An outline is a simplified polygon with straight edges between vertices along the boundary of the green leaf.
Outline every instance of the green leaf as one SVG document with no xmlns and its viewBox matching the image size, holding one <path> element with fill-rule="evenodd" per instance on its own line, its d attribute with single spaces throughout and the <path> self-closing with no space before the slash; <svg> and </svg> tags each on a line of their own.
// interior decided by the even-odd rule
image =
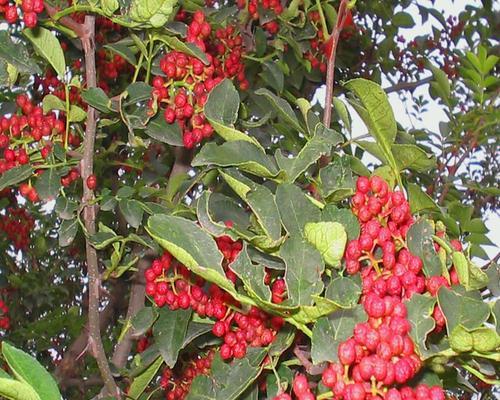
<svg viewBox="0 0 500 400">
<path fill-rule="evenodd" d="M 90 241 L 95 248 L 99 250 L 104 248 L 114 242 L 119 240 L 123 238 L 122 236 L 118 236 L 113 230 L 107 227 L 101 223 L 100 226 L 100 231 L 90 237 Z"/>
<path fill-rule="evenodd" d="M 198 275 L 209 281 L 217 284 L 224 289 L 232 291 L 233 287 L 232 283 L 226 278 L 222 265 L 223 256 L 218 249 L 214 240 L 195 223 L 180 217 L 157 214 L 149 218 L 146 229 L 153 239 L 172 254 L 177 259 L 188 268 Z"/>
<path fill-rule="evenodd" d="M 352 308 L 357 305 L 362 291 L 361 282 L 353 278 L 340 276 L 332 280 L 325 290 L 325 299 L 333 302 L 341 308 Z"/>
<path fill-rule="evenodd" d="M 58 197 L 56 201 L 55 210 L 58 216 L 62 219 L 72 219 L 74 218 L 74 214 L 77 210 L 78 208 L 78 204 L 74 201 L 73 201 L 61 196 L 62 197 Z"/>
<path fill-rule="evenodd" d="M 278 173 L 277 168 L 272 159 L 259 148 L 253 144 L 246 141 L 234 141 L 230 142 L 226 142 L 221 145 L 212 142 L 204 145 L 200 151 L 195 157 L 192 162 L 192 166 L 202 166 L 213 165 L 223 167 L 229 167 L 233 166 L 237 167 L 241 170 L 262 177 L 275 177 Z"/>
<path fill-rule="evenodd" d="M 194 340 L 200 336 L 206 333 L 211 332 L 213 324 L 193 322 L 191 319 L 183 342 L 182 348 L 184 348 Z"/>
<path fill-rule="evenodd" d="M 439 93 L 440 97 L 444 100 L 447 105 L 451 94 L 451 89 L 449 80 L 447 74 L 439 68 L 436 67 L 431 64 L 429 64 L 431 70 L 433 74 L 434 81 L 436 81 L 431 83 L 431 84 L 435 90 Z"/>
<path fill-rule="evenodd" d="M 30 165 L 26 164 L 27 165 L 18 166 L 11 169 L 7 171 L 0 176 L 0 192 L 6 188 L 19 183 L 31 177 L 33 173 L 33 169 Z"/>
<path fill-rule="evenodd" d="M 177 0 L 132 0 L 128 14 L 131 20 L 141 24 L 140 26 L 147 27 L 151 26 L 152 27 L 157 28 L 161 27 L 167 23 L 173 11 L 173 7 L 177 4 Z"/>
<path fill-rule="evenodd" d="M 46 400 L 61 400 L 61 395 L 54 379 L 35 358 L 3 341 L 2 344 L 2 353 L 14 376 L 19 380 L 31 386 L 41 399 Z"/>
<path fill-rule="evenodd" d="M 500 336 L 492 329 L 486 327 L 482 327 L 472 331 L 473 347 L 474 350 L 481 353 L 485 353 L 492 352 L 498 349 L 500 345 Z"/>
<path fill-rule="evenodd" d="M 162 113 L 158 115 L 148 123 L 145 133 L 152 138 L 160 142 L 168 144 L 174 146 L 183 146 L 183 138 L 182 131 L 178 123 L 168 124 L 165 119 Z"/>
<path fill-rule="evenodd" d="M 389 165 L 398 177 L 399 171 L 391 147 L 394 142 L 397 132 L 397 128 L 394 114 L 385 91 L 376 83 L 360 78 L 348 81 L 344 86 L 356 95 L 360 102 L 351 101 L 351 104 L 355 109 L 368 128 L 369 132 L 375 139 Z"/>
<path fill-rule="evenodd" d="M 137 229 L 141 226 L 144 212 L 140 202 L 136 200 L 130 199 L 121 199 L 119 202 L 119 208 L 121 212 L 126 220 L 128 224 Z"/>
<path fill-rule="evenodd" d="M 449 337 L 450 346 L 455 352 L 459 353 L 468 352 L 472 350 L 473 346 L 473 337 L 463 326 L 459 324 L 454 328 Z"/>
<path fill-rule="evenodd" d="M 42 72 L 38 66 L 30 57 L 27 49 L 23 42 L 19 41 L 15 43 L 13 42 L 11 34 L 6 30 L 2 30 L 0 33 L 0 58 L 17 68 L 20 72 L 41 74 Z"/>
<path fill-rule="evenodd" d="M 75 105 L 71 105 L 68 117 L 70 122 L 81 122 L 87 119 L 87 112 L 85 111 L 81 108 Z"/>
<path fill-rule="evenodd" d="M 353 214 L 351 210 L 347 209 L 339 209 L 336 205 L 332 204 L 327 204 L 322 211 L 321 216 L 321 220 L 326 222 L 330 221 L 335 222 L 342 224 L 347 234 L 348 241 L 358 238 L 360 233 L 360 226 L 357 217 Z"/>
<path fill-rule="evenodd" d="M 234 262 L 229 265 L 231 269 L 242 281 L 246 290 L 252 298 L 265 302 L 270 302 L 271 296 L 271 292 L 268 286 L 264 284 L 265 270 L 264 266 L 259 264 L 253 266 L 247 251 L 247 246 L 245 243 L 242 250 Z"/>
<path fill-rule="evenodd" d="M 319 188 L 321 193 L 324 198 L 327 198 L 331 201 L 340 201 L 354 194 L 355 190 L 355 185 L 349 160 L 341 157 L 335 157 L 329 165 L 321 169 L 319 175 Z"/>
<path fill-rule="evenodd" d="M 0 378 L 0 396 L 1 396 L 9 400 L 42 400 L 37 393 L 33 389 L 30 385 L 12 379 L 4 378 Z"/>
<path fill-rule="evenodd" d="M 263 367 L 261 364 L 266 354 L 266 350 L 259 348 L 249 348 L 247 356 L 242 359 L 237 359 L 228 364 L 220 358 L 220 354 L 216 354 L 212 364 L 211 373 L 210 377 L 199 376 L 194 379 L 189 393 L 186 400 L 237 400 L 260 374 Z"/>
<path fill-rule="evenodd" d="M 87 104 L 104 113 L 108 113 L 112 112 L 111 105 L 111 100 L 104 91 L 100 88 L 90 88 L 83 91 L 81 97 Z"/>
<path fill-rule="evenodd" d="M 137 337 L 146 333 L 151 327 L 158 317 L 158 310 L 153 307 L 144 307 L 139 311 L 131 318 L 130 322 L 133 329 L 133 335 Z"/>
<path fill-rule="evenodd" d="M 34 29 L 25 29 L 23 33 L 32 43 L 36 52 L 48 61 L 54 69 L 59 77 L 64 77 L 66 68 L 64 54 L 58 39 L 54 35 L 51 31 L 42 27 L 38 27 Z"/>
<path fill-rule="evenodd" d="M 165 43 L 171 48 L 178 51 L 197 58 L 201 61 L 206 65 L 209 65 L 209 62 L 207 58 L 205 53 L 197 46 L 195 44 L 182 41 L 175 36 L 162 35 L 158 35 L 158 39 L 159 39 Z M 175 2 L 171 0 L 167 0 L 167 1 Z"/>
<path fill-rule="evenodd" d="M 431 154 L 426 153 L 421 147 L 411 144 L 393 144 L 391 147 L 392 152 L 396 160 L 399 170 L 410 169 L 419 172 L 425 172 L 432 168 L 435 168 L 436 164 L 436 158 Z"/>
<path fill-rule="evenodd" d="M 208 97 L 207 102 L 204 107 L 204 112 L 207 118 L 214 120 L 224 125 L 232 126 L 237 120 L 240 103 L 240 98 L 237 90 L 231 80 L 227 79 L 223 79 L 218 85 L 213 88 Z"/>
<path fill-rule="evenodd" d="M 60 178 L 61 175 L 59 171 L 54 168 L 46 169 L 37 180 L 35 184 L 35 188 L 39 196 L 43 200 L 51 200 L 58 196 L 60 187 L 61 187 Z"/>
<path fill-rule="evenodd" d="M 276 61 L 267 61 L 262 64 L 263 68 L 262 72 L 259 74 L 268 85 L 272 87 L 275 91 L 279 93 L 283 91 L 284 83 L 284 76 L 283 72 Z"/>
<path fill-rule="evenodd" d="M 321 211 L 309 201 L 305 195 L 297 186 L 290 184 L 283 184 L 278 186 L 276 193 L 276 203 L 278 207 L 283 225 L 290 235 L 304 235 L 305 231 L 305 225 L 309 222 L 318 222 L 321 217 Z"/>
<path fill-rule="evenodd" d="M 351 125 L 351 118 L 348 110 L 346 105 L 345 104 L 342 100 L 336 97 L 334 97 L 332 102 L 335 110 L 336 112 L 339 116 L 344 126 L 347 130 L 350 134 L 352 130 Z"/>
<path fill-rule="evenodd" d="M 309 140 L 307 142 L 294 159 L 283 155 L 280 149 L 277 150 L 275 156 L 277 163 L 281 170 L 286 171 L 287 181 L 290 182 L 294 182 L 300 175 L 306 171 L 308 167 L 314 163 L 323 155 L 329 154 L 332 147 L 333 146 L 343 141 L 340 134 L 330 129 L 325 129 L 324 125 L 319 124 L 316 129 L 314 136 Z"/>
<path fill-rule="evenodd" d="M 164 306 L 159 312 L 159 316 L 153 327 L 153 337 L 163 359 L 169 368 L 173 368 L 177 360 L 179 352 L 182 348 L 187 331 L 188 325 L 191 318 L 192 310 L 184 310 L 180 309 L 173 311 Z"/>
<path fill-rule="evenodd" d="M 254 138 L 236 129 L 234 125 L 237 119 L 240 102 L 240 97 L 232 81 L 228 79 L 225 79 L 215 86 L 209 94 L 204 109 L 205 116 L 218 134 L 226 141 L 246 141 L 252 143 L 263 150 L 259 142 Z"/>
<path fill-rule="evenodd" d="M 465 294 L 461 294 L 456 291 L 449 289 L 445 287 L 441 287 L 438 292 L 438 302 L 446 320 L 447 330 L 449 335 L 454 330 L 456 326 L 460 324 L 468 330 L 472 330 L 481 326 L 488 318 L 490 314 L 490 307 L 480 298 L 475 298 L 469 295 L 470 292 Z"/>
<path fill-rule="evenodd" d="M 318 320 L 313 327 L 311 345 L 311 354 L 312 360 L 315 365 L 325 361 L 334 362 L 338 362 L 338 345 L 347 339 L 352 336 L 355 325 L 366 321 L 368 317 L 364 310 L 362 305 L 358 305 L 351 309 L 342 309 L 332 313 L 329 317 L 324 317 Z"/>
<path fill-rule="evenodd" d="M 417 185 L 412 183 L 408 183 L 407 186 L 410 208 L 412 213 L 419 213 L 423 211 L 439 211 L 439 208 L 432 198 L 428 195 Z"/>
<path fill-rule="evenodd" d="M 299 132 L 304 132 L 303 128 L 299 122 L 294 112 L 289 103 L 285 100 L 277 96 L 267 89 L 265 88 L 261 88 L 256 90 L 254 94 L 263 96 L 267 98 L 280 117 L 282 118 L 284 122 L 288 124 L 294 129 Z"/>
<path fill-rule="evenodd" d="M 421 218 L 412 225 L 408 231 L 407 236 L 407 242 L 409 251 L 413 254 L 421 258 L 423 263 L 423 271 L 426 276 L 437 276 L 441 275 L 441 263 L 434 247 L 434 243 L 432 237 L 434 230 L 429 221 L 424 218 Z"/>
<path fill-rule="evenodd" d="M 285 275 L 285 280 L 287 287 L 288 298 L 292 305 L 311 305 L 313 302 L 313 295 L 319 295 L 323 290 L 324 286 L 321 277 L 324 270 L 324 263 L 319 252 L 300 237 L 290 237 L 283 245 L 280 250 L 280 256 L 284 261 L 286 266 Z"/>
<path fill-rule="evenodd" d="M 278 240 L 281 236 L 281 223 L 279 211 L 275 201 L 275 197 L 267 187 L 263 186 L 259 186 L 256 190 L 251 191 L 247 194 L 246 199 L 250 207 L 256 216 L 261 227 L 269 238 L 273 240 Z"/>
<path fill-rule="evenodd" d="M 76 236 L 78 232 L 79 226 L 78 221 L 75 217 L 75 219 L 67 220 L 63 220 L 59 228 L 58 235 L 59 239 L 58 240 L 60 246 L 65 247 L 71 244 Z"/>
<path fill-rule="evenodd" d="M 45 96 L 44 97 L 42 101 L 42 110 L 44 114 L 48 113 L 49 111 L 56 110 L 60 110 L 65 111 L 66 107 L 65 103 L 58 97 L 54 95 L 50 94 L 49 94 Z"/>
<path fill-rule="evenodd" d="M 320 253 L 326 263 L 327 264 L 334 267 L 339 267 L 342 259 L 347 241 L 347 235 L 343 225 L 337 222 L 319 222 L 315 223 L 307 223 L 305 226 L 305 236 L 308 242 L 312 244 Z"/>
<path fill-rule="evenodd" d="M 136 377 L 134 379 L 128 390 L 127 395 L 134 399 L 138 399 L 139 397 L 144 391 L 155 376 L 163 363 L 163 359 L 159 356 L 143 373 Z"/>
<path fill-rule="evenodd" d="M 402 11 L 397 13 L 392 17 L 392 23 L 396 26 L 402 28 L 411 28 L 416 25 L 412 17 L 409 13 Z"/>
<path fill-rule="evenodd" d="M 134 51 L 129 47 L 131 45 L 126 42 L 130 42 L 129 39 L 125 39 L 118 42 L 105 44 L 103 47 L 110 50 L 115 53 L 119 55 L 124 59 L 130 64 L 134 66 L 138 63 L 137 62 Z M 112 0 L 110 1 L 116 1 Z"/>
<path fill-rule="evenodd" d="M 488 285 L 489 280 L 488 275 L 469 260 L 466 257 L 462 252 L 454 251 L 452 254 L 452 261 L 457 273 L 460 283 L 464 286 L 467 291 L 472 290 L 481 289 Z"/>
<path fill-rule="evenodd" d="M 432 315 L 436 301 L 436 298 L 417 294 L 413 294 L 411 298 L 405 302 L 408 314 L 408 319 L 411 325 L 410 335 L 418 350 L 422 357 L 426 358 L 428 354 L 428 349 L 426 345 L 427 336 L 435 327 L 435 322 Z"/>
</svg>

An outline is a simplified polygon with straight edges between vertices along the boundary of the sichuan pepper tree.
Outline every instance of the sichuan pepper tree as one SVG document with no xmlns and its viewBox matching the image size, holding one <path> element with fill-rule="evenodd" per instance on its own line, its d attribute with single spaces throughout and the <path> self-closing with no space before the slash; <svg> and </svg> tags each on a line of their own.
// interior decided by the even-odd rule
<svg viewBox="0 0 500 400">
<path fill-rule="evenodd" d="M 0 33 L 0 236 L 2 281 L 0 311 L 5 373 L 0 375 L 0 396 L 16 399 L 107 398 L 130 399 L 398 399 L 493 398 L 498 378 L 500 312 L 497 257 L 489 261 L 483 246 L 490 244 L 482 213 L 497 211 L 498 148 L 496 107 L 498 91 L 495 20 L 491 2 L 466 7 L 458 16 L 449 16 L 423 2 L 270 1 L 112 0 L 90 1 L 0 0 L 0 16 L 5 22 Z M 409 114 L 417 121 L 429 106 L 443 110 L 447 118 L 436 132 L 399 126 L 387 96 L 393 92 L 413 104 Z M 432 33 L 407 39 L 417 21 L 432 26 Z M 366 131 L 353 131 L 353 117 L 364 121 Z M 429 96 L 416 94 L 428 86 Z"/>
</svg>

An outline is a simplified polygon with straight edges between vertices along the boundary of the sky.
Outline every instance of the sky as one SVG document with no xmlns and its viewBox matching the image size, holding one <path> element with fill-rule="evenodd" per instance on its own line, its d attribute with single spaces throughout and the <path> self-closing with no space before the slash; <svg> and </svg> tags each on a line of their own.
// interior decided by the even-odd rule
<svg viewBox="0 0 500 400">
<path fill-rule="evenodd" d="M 404 104 L 400 99 L 397 93 L 390 93 L 389 98 L 397 121 L 403 126 L 407 128 L 425 128 L 435 132 L 439 132 L 439 123 L 448 120 L 444 111 L 428 96 L 428 84 L 417 88 L 414 92 L 414 96 L 417 97 L 421 95 L 430 101 L 427 107 L 428 111 L 421 114 L 422 121 L 410 120 Z M 500 246 L 500 216 L 494 213 L 490 213 L 484 216 L 486 225 L 490 231 L 488 236 L 495 246 L 484 246 L 485 250 L 492 259 L 497 253 Z M 408 42 L 416 36 L 431 32 L 431 24 L 437 22 L 430 17 L 426 24 L 422 25 L 420 16 L 416 6 L 411 6 L 407 11 L 413 15 L 415 22 L 415 27 L 409 29 L 405 29 L 403 33 Z M 457 15 L 464 9 L 466 5 L 478 5 L 481 1 L 459 0 L 437 0 L 435 7 L 446 15 Z M 352 128 L 354 137 L 366 134 L 367 130 L 363 123 L 351 107 L 350 112 L 353 119 Z M 324 103 L 324 90 L 320 89 L 316 96 L 321 103 Z M 418 3 L 424 6 L 432 7 L 431 1 L 422 0 Z M 412 102 L 411 100 L 407 102 L 406 107 L 411 108 Z M 392 86 L 388 82 L 383 87 Z M 485 261 L 476 260 L 480 264 Z M 409 94 L 406 98 L 410 98 Z"/>
</svg>

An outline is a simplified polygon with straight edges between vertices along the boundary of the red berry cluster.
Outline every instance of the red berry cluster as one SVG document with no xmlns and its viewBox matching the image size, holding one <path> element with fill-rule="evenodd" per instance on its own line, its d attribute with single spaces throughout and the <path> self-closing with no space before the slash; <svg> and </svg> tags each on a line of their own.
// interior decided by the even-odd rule
<svg viewBox="0 0 500 400">
<path fill-rule="evenodd" d="M 207 48 L 206 41 L 210 36 L 212 29 L 211 25 L 206 21 L 204 13 L 198 9 L 193 15 L 192 22 L 188 25 L 186 41 L 189 43 L 193 43 L 203 51 L 206 52 Z"/>
<path fill-rule="evenodd" d="M 42 162 L 50 153 L 52 144 L 56 141 L 64 142 L 66 129 L 66 125 L 61 113 L 57 117 L 55 113 L 51 113 L 44 115 L 41 107 L 35 105 L 25 94 L 17 96 L 16 103 L 18 108 L 17 112 L 10 116 L 4 116 L 0 118 L 0 176 L 7 171 L 15 167 L 31 163 L 35 166 Z M 22 195 L 31 199 L 37 198 L 35 190 L 28 185 L 24 185 L 21 189 Z"/>
<path fill-rule="evenodd" d="M 297 400 L 315 400 L 315 397 L 311 391 L 309 384 L 305 375 L 301 374 L 297 374 L 293 381 L 293 391 L 297 398 Z M 282 393 L 282 399 L 284 400 Z"/>
<path fill-rule="evenodd" d="M 34 226 L 34 219 L 26 209 L 20 208 L 8 207 L 6 211 L 5 215 L 0 216 L 0 231 L 3 231 L 16 250 L 21 250 L 26 249 L 30 242 L 30 234 Z"/>
<path fill-rule="evenodd" d="M 72 183 L 80 178 L 80 173 L 78 169 L 76 168 L 72 168 L 65 176 L 61 177 L 61 184 L 64 188 L 69 187 Z"/>
<path fill-rule="evenodd" d="M 8 330 L 10 327 L 10 318 L 8 314 L 9 310 L 8 306 L 6 304 L 3 300 L 0 300 L 0 309 L 1 313 L 0 318 L 0 328 L 4 330 Z"/>
<path fill-rule="evenodd" d="M 281 317 L 272 317 L 257 308 L 253 307 L 245 314 L 239 311 L 234 311 L 239 305 L 231 296 L 214 284 L 209 285 L 206 291 L 204 280 L 194 275 L 186 268 L 175 261 L 167 251 L 161 258 L 154 260 L 150 268 L 145 271 L 146 285 L 146 292 L 159 307 L 166 306 L 173 310 L 190 308 L 200 316 L 212 318 L 216 320 L 212 330 L 213 334 L 224 341 L 219 350 L 223 359 L 244 358 L 248 346 L 259 347 L 266 346 L 272 342 L 276 334 L 281 328 L 284 322 Z M 236 282 L 236 275 L 227 266 L 230 260 L 234 260 L 241 248 L 241 243 L 219 238 L 218 242 L 226 258 L 224 262 L 227 272 L 228 278 Z"/>
<path fill-rule="evenodd" d="M 242 60 L 242 56 L 244 53 L 242 36 L 235 30 L 234 25 L 227 25 L 227 27 L 218 29 L 215 34 L 215 39 L 209 44 L 209 51 L 213 56 L 213 63 L 216 70 L 215 72 L 217 76 L 224 76 L 230 78 L 236 77 L 239 83 L 240 89 L 245 90 L 249 89 L 249 83 L 245 75 L 245 66 Z"/>
<path fill-rule="evenodd" d="M 102 48 L 97 51 L 96 63 L 99 81 L 98 84 L 105 92 L 109 93 L 111 89 L 109 85 L 117 80 L 121 76 L 129 74 L 133 71 L 133 67 L 124 58 L 117 54 L 114 54 L 110 51 Z"/>
<path fill-rule="evenodd" d="M 167 123 L 171 124 L 177 121 L 183 131 L 183 140 L 186 148 L 192 148 L 204 139 L 210 137 L 213 133 L 213 129 L 206 119 L 203 113 L 203 108 L 209 92 L 220 82 L 221 78 L 214 78 L 214 68 L 212 64 L 206 66 L 198 59 L 177 51 L 173 51 L 166 54 L 160 62 L 160 67 L 166 76 L 166 79 L 157 75 L 153 80 L 153 99 L 166 107 L 164 111 L 164 117 Z"/>
<path fill-rule="evenodd" d="M 48 68 L 43 76 L 35 76 L 34 81 L 34 88 L 39 94 L 40 92 L 42 98 L 48 94 L 53 94 L 64 102 L 66 98 L 65 87 L 63 82 L 59 79 L 51 68 Z M 71 104 L 77 104 L 83 106 L 85 105 L 80 94 L 80 89 L 75 86 L 71 86 L 69 89 L 69 100 Z M 61 47 L 66 47 L 66 42 L 61 42 Z M 80 62 L 75 64 L 82 64 L 80 60 L 76 60 Z M 77 68 L 77 69 L 81 68 L 81 65 Z"/>
<path fill-rule="evenodd" d="M 322 73 L 326 73 L 327 66 L 326 64 L 328 55 L 331 51 L 331 41 L 326 41 L 324 35 L 320 14 L 318 11 L 312 11 L 308 13 L 309 19 L 316 31 L 316 36 L 308 41 L 312 50 L 304 52 L 304 58 L 310 62 L 312 68 L 318 70 Z M 347 10 L 344 22 L 340 36 L 340 40 L 347 41 L 353 36 L 357 29 L 356 24 L 354 23 L 352 14 L 350 10 Z"/>
<path fill-rule="evenodd" d="M 422 293 L 427 290 L 431 295 L 435 295 L 440 286 L 449 283 L 443 277 L 431 277 L 426 281 L 422 273 L 422 261 L 407 250 L 404 243 L 407 231 L 413 222 L 409 205 L 403 193 L 390 190 L 386 182 L 380 177 L 374 176 L 372 178 L 360 177 L 357 182 L 357 191 L 352 200 L 352 209 L 361 224 L 361 234 L 359 238 L 349 242 L 345 254 L 347 271 L 351 274 L 361 271 L 363 291 L 361 301 L 368 316 L 368 322 L 355 325 L 353 336 L 340 344 L 338 348 L 339 364 L 330 364 L 323 374 L 322 379 L 324 385 L 331 389 L 336 399 L 362 400 L 367 399 L 384 399 L 389 400 L 416 399 L 444 400 L 443 388 L 420 385 L 414 389 L 404 385 L 420 371 L 422 362 L 409 335 L 411 327 L 403 299 L 409 298 L 415 293 Z"/>
<path fill-rule="evenodd" d="M 18 21 L 19 17 L 19 11 L 17 5 L 19 5 L 22 12 L 22 19 L 27 28 L 33 28 L 37 25 L 38 19 L 38 14 L 42 13 L 45 7 L 43 0 L 24 0 L 13 2 L 10 0 L 0 0 L 0 15 L 2 12 L 7 23 L 14 24 Z"/>
<path fill-rule="evenodd" d="M 150 104 L 152 110 L 156 101 L 164 108 L 164 118 L 168 124 L 178 123 L 183 131 L 183 140 L 185 148 L 192 148 L 213 134 L 213 129 L 206 119 L 203 110 L 209 93 L 224 77 L 231 78 L 236 77 L 242 89 L 248 88 L 249 84 L 245 76 L 245 70 L 242 61 L 243 50 L 242 37 L 237 34 L 232 26 L 217 31 L 213 40 L 210 35 L 212 30 L 202 11 L 196 11 L 193 15 L 192 20 L 188 26 L 186 39 L 187 43 L 193 43 L 203 51 L 208 61 L 207 65 L 197 58 L 178 51 L 168 52 L 160 61 L 160 67 L 165 76 L 156 76 L 153 80 L 153 98 Z M 176 16 L 181 15 L 183 20 L 187 19 L 187 14 L 183 11 Z"/>
<path fill-rule="evenodd" d="M 323 73 L 326 73 L 327 66 L 326 65 L 326 42 L 324 36 L 320 15 L 318 11 L 312 11 L 308 13 L 309 19 L 315 28 L 316 30 L 316 36 L 308 41 L 312 50 L 305 52 L 304 57 L 306 59 L 311 63 L 311 67 L 318 70 Z"/>
<path fill-rule="evenodd" d="M 163 369 L 160 385 L 165 391 L 166 397 L 167 400 L 181 400 L 185 398 L 189 392 L 190 387 L 194 378 L 200 375 L 208 375 L 210 370 L 215 353 L 213 351 L 209 351 L 206 355 L 197 355 L 192 359 L 186 362 L 183 362 L 180 367 L 176 367 L 174 370 L 167 368 Z"/>
<path fill-rule="evenodd" d="M 259 13 L 259 8 L 263 9 L 267 13 L 271 13 L 277 16 L 281 14 L 284 10 L 280 0 L 238 0 L 237 5 L 239 9 L 244 9 L 246 8 L 250 16 L 254 20 L 258 20 L 260 16 Z M 273 20 L 268 21 L 263 24 L 263 28 L 271 34 L 276 34 L 279 30 L 279 22 L 275 19 L 271 19 Z"/>
</svg>

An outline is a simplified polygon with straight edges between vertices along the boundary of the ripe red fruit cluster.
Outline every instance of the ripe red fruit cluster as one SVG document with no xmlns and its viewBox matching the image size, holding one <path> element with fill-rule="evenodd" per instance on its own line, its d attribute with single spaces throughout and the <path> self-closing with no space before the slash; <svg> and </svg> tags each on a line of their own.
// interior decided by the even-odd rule
<svg viewBox="0 0 500 400">
<path fill-rule="evenodd" d="M 64 188 L 69 187 L 72 183 L 80 178 L 80 173 L 78 169 L 76 168 L 72 168 L 65 176 L 61 177 L 61 184 Z"/>
<path fill-rule="evenodd" d="M 203 113 L 203 108 L 207 100 L 208 93 L 220 82 L 222 78 L 214 78 L 214 68 L 212 64 L 206 66 L 198 59 L 177 51 L 173 51 L 166 54 L 160 61 L 160 67 L 166 76 L 166 79 L 157 75 L 153 80 L 153 98 L 162 105 L 167 106 L 164 110 L 164 117 L 168 125 L 177 122 L 183 131 L 183 140 L 185 148 L 191 148 L 206 138 L 210 137 L 213 133 L 213 129 L 206 119 Z M 212 56 L 207 55 L 210 61 Z"/>
<path fill-rule="evenodd" d="M 43 12 L 45 6 L 43 0 L 22 0 L 21 2 L 14 2 L 9 0 L 0 0 L 0 14 L 4 14 L 3 16 L 7 23 L 14 24 L 18 21 L 19 17 L 19 12 L 21 10 L 22 14 L 22 19 L 26 27 L 33 28 L 37 25 L 38 19 L 37 15 Z M 18 8 L 16 3 L 20 6 L 20 10 Z"/>
<path fill-rule="evenodd" d="M 168 52 L 160 61 L 160 67 L 165 76 L 155 76 L 153 80 L 153 97 L 150 106 L 153 111 L 155 102 L 159 103 L 163 111 L 165 120 L 169 124 L 178 123 L 183 131 L 183 140 L 185 148 L 192 148 L 213 134 L 213 128 L 206 119 L 203 111 L 209 92 L 224 78 L 231 78 L 236 77 L 240 84 L 240 88 L 245 89 L 249 86 L 242 61 L 243 50 L 241 37 L 232 26 L 217 31 L 214 40 L 210 37 L 211 27 L 202 11 L 197 11 L 192 15 L 192 20 L 188 26 L 186 42 L 195 44 L 204 52 L 207 62 L 206 66 L 200 59 L 178 51 Z M 182 18 L 187 20 L 187 13 L 181 12 Z"/>
<path fill-rule="evenodd" d="M 110 90 L 109 84 L 115 82 L 119 77 L 130 73 L 133 71 L 133 67 L 121 56 L 105 49 L 101 47 L 97 52 L 96 62 L 99 81 L 98 84 L 105 92 L 109 92 Z"/>
<path fill-rule="evenodd" d="M 26 183 L 22 183 L 19 187 L 19 193 L 26 199 L 32 202 L 33 203 L 35 203 L 39 201 L 39 196 L 37 190 L 30 184 Z"/>
<path fill-rule="evenodd" d="M 146 285 L 146 292 L 159 307 L 166 306 L 173 310 L 190 308 L 201 317 L 208 317 L 216 320 L 212 330 L 213 334 L 223 340 L 220 350 L 222 359 L 243 358 L 246 354 L 247 346 L 258 347 L 267 346 L 272 342 L 284 323 L 283 319 L 279 317 L 272 317 L 257 308 L 253 307 L 246 314 L 232 309 L 240 305 L 227 293 L 214 284 L 208 285 L 208 291 L 204 280 L 194 275 L 186 268 L 173 259 L 169 253 L 165 252 L 161 258 L 154 260 L 150 268 L 145 271 Z M 229 278 L 236 282 L 236 276 L 227 266 L 230 259 L 226 258 L 224 262 Z M 227 256 L 233 258 L 236 254 L 229 247 L 225 247 Z M 229 241 L 225 240 L 223 246 L 233 246 Z M 237 251 L 241 251 L 241 242 Z"/>
<path fill-rule="evenodd" d="M 258 20 L 260 16 L 259 13 L 259 9 L 263 10 L 267 13 L 272 15 L 273 13 L 277 16 L 281 14 L 284 10 L 280 0 L 252 0 L 248 1 L 244 0 L 238 0 L 237 3 L 238 8 L 242 9 L 246 8 L 250 16 L 254 20 Z M 279 22 L 275 19 L 269 20 L 263 24 L 263 28 L 267 30 L 271 34 L 276 34 L 279 30 Z M 269 15 L 265 16 L 268 17 Z"/>
<path fill-rule="evenodd" d="M 44 160 L 49 155 L 52 143 L 57 141 L 64 142 L 66 125 L 61 113 L 57 117 L 55 113 L 49 113 L 44 115 L 41 107 L 36 105 L 29 99 L 27 95 L 17 95 L 16 102 L 18 108 L 16 113 L 10 116 L 2 116 L 0 119 L 0 176 L 7 171 L 15 167 L 31 163 L 35 166 Z M 25 186 L 23 196 L 29 196 L 30 191 Z M 35 197 L 33 193 L 31 196 Z"/>
<path fill-rule="evenodd" d="M 209 45 L 209 51 L 213 56 L 213 63 L 216 69 L 215 74 L 218 76 L 224 76 L 230 78 L 236 77 L 239 83 L 240 89 L 245 90 L 249 89 L 249 83 L 245 75 L 245 66 L 242 60 L 242 57 L 244 53 L 242 36 L 235 30 L 234 25 L 227 25 L 227 27 L 218 29 L 215 34 L 215 39 Z"/>
<path fill-rule="evenodd" d="M 297 374 L 294 378 L 292 388 L 293 386 L 293 391 L 297 398 L 297 400 L 315 400 L 315 396 L 312 393 L 307 379 L 305 375 L 301 374 Z"/>
<path fill-rule="evenodd" d="M 207 354 L 203 355 L 198 354 L 193 356 L 193 358 L 183 363 L 178 367 L 173 370 L 167 367 L 163 370 L 160 382 L 160 386 L 164 389 L 167 400 L 183 400 L 189 392 L 190 387 L 194 378 L 200 375 L 208 375 L 210 370 L 215 353 L 210 350 Z"/>
<path fill-rule="evenodd" d="M 65 87 L 63 82 L 59 79 L 51 68 L 48 68 L 43 76 L 36 75 L 34 79 L 34 90 L 41 94 L 42 99 L 46 94 L 53 94 L 64 102 L 66 98 Z M 75 86 L 71 86 L 69 89 L 69 98 L 70 104 L 75 104 L 84 107 L 86 106 L 81 97 L 80 89 Z M 69 143 L 75 146 L 80 145 L 72 143 L 73 139 L 80 141 L 78 137 L 72 134 L 69 136 Z M 61 42 L 62 47 L 66 43 Z M 76 69 L 80 69 L 80 66 Z"/>
<path fill-rule="evenodd" d="M 0 231 L 3 231 L 16 250 L 22 250 L 27 248 L 30 242 L 30 234 L 34 226 L 34 219 L 26 209 L 9 207 L 6 211 L 5 215 L 0 216 Z"/>
<path fill-rule="evenodd" d="M 406 399 L 445 400 L 443 388 L 418 385 L 415 389 L 405 386 L 419 372 L 422 363 L 410 335 L 411 325 L 407 318 L 407 309 L 402 300 L 427 290 L 433 296 L 441 285 L 449 285 L 445 278 L 439 277 L 423 278 L 421 258 L 411 254 L 405 247 L 406 234 L 413 221 L 408 203 L 403 193 L 390 190 L 384 179 L 374 176 L 372 178 L 360 177 L 357 182 L 357 191 L 352 200 L 352 209 L 361 224 L 361 236 L 348 243 L 345 255 L 347 272 L 351 274 L 361 271 L 362 285 L 361 302 L 368 316 L 368 321 L 356 325 L 352 336 L 338 346 L 339 363 L 330 364 L 321 377 L 323 384 L 331 389 L 336 399 L 362 400 L 369 399 L 401 400 Z"/>
<path fill-rule="evenodd" d="M 8 306 L 6 304 L 3 300 L 0 300 L 0 309 L 1 313 L 0 318 L 0 329 L 7 330 L 10 328 L 10 319 L 8 314 L 9 310 Z"/>
</svg>

